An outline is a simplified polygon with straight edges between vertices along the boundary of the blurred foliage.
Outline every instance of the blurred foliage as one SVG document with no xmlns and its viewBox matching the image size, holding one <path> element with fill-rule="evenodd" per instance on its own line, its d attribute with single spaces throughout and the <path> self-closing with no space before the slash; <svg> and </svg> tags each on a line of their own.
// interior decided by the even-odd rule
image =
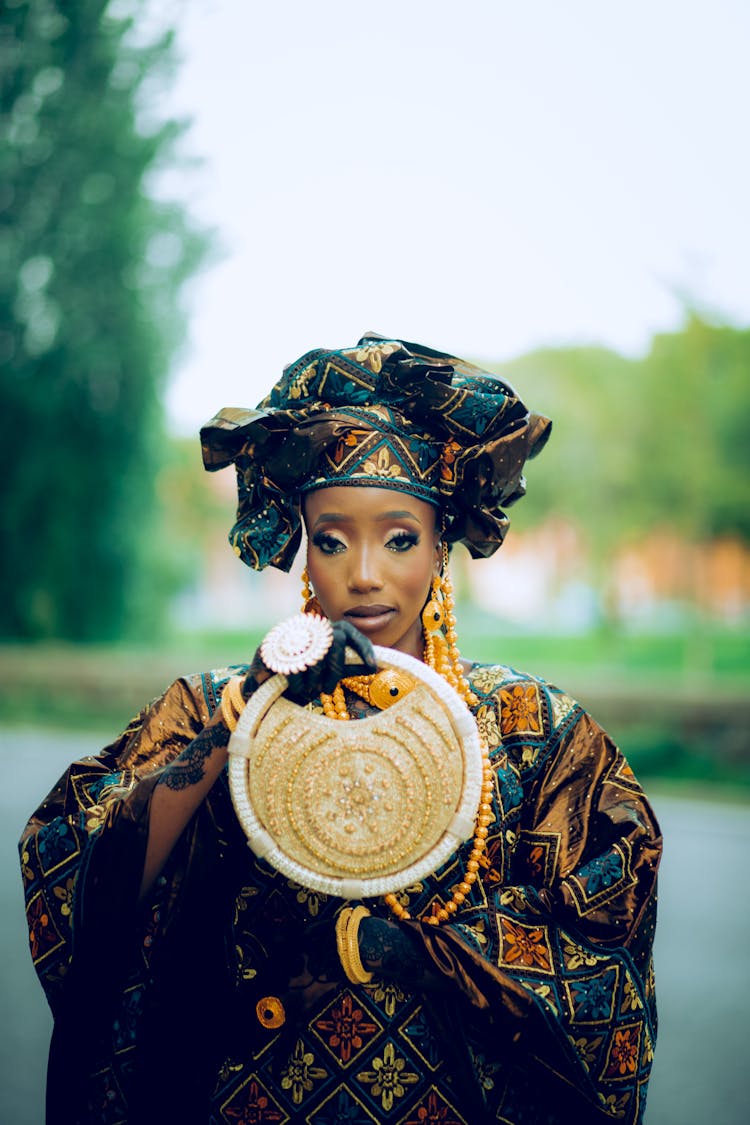
<svg viewBox="0 0 750 1125">
<path fill-rule="evenodd" d="M 182 587 L 199 582 L 204 574 L 207 551 L 224 547 L 228 552 L 227 534 L 233 520 L 234 496 L 230 493 L 230 498 L 223 497 L 217 488 L 216 478 L 206 473 L 202 462 L 199 439 L 174 437 L 164 444 L 162 465 L 157 478 L 157 497 L 162 515 L 159 536 L 172 561 L 172 571 Z"/>
<path fill-rule="evenodd" d="M 179 206 L 150 197 L 148 176 L 177 158 L 175 146 L 185 126 L 175 121 L 156 123 L 150 111 L 174 64 L 169 34 L 145 45 L 136 37 L 139 3 L 130 3 L 131 16 L 120 18 L 106 0 L 5 0 L 1 22 L 3 143 L 0 164 L 0 357 L 3 368 L 0 441 L 3 449 L 2 584 L 6 594 L 0 605 L 0 636 L 23 638 L 107 639 L 154 624 L 177 575 L 157 539 L 156 475 L 163 453 L 161 391 L 184 326 L 178 299 L 181 285 L 196 266 L 206 246 Z"/>
<path fill-rule="evenodd" d="M 750 541 L 750 378 L 750 330 L 715 324 L 691 310 L 681 331 L 656 336 L 646 357 L 630 360 L 599 347 L 537 351 L 503 366 L 503 374 L 518 385 L 527 404 L 553 418 L 553 433 L 546 451 L 528 466 L 529 493 L 523 504 L 522 524 L 529 527 L 553 514 L 574 523 L 585 535 L 594 559 L 604 562 L 614 548 L 658 529 L 669 529 L 689 539 L 706 541 L 720 534 L 735 534 Z"/>
</svg>

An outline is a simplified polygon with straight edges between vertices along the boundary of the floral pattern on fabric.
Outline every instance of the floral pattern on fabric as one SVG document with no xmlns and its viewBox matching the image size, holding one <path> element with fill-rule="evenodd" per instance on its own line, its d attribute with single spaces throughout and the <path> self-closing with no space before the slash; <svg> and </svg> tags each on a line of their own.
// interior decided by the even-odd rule
<svg viewBox="0 0 750 1125">
<path fill-rule="evenodd" d="M 526 733 L 541 734 L 543 723 L 541 712 L 541 703 L 538 691 L 535 684 L 517 684 L 511 688 L 500 691 L 501 711 L 500 729 L 503 737 L 516 733 Z"/>
<path fill-rule="evenodd" d="M 506 966 L 513 965 L 523 966 L 528 969 L 534 969 L 547 973 L 552 973 L 552 958 L 548 935 L 545 926 L 531 927 L 513 923 L 509 919 L 500 917 L 499 921 L 501 937 L 501 948 L 499 963 Z"/>
<path fill-rule="evenodd" d="M 316 1020 L 312 1027 L 317 1032 L 325 1046 L 330 1050 L 340 1065 L 348 1065 L 361 1052 L 366 1049 L 372 1038 L 382 1031 L 382 1025 L 374 1021 L 356 1001 L 349 990 L 339 994 L 323 1015 Z"/>
</svg>

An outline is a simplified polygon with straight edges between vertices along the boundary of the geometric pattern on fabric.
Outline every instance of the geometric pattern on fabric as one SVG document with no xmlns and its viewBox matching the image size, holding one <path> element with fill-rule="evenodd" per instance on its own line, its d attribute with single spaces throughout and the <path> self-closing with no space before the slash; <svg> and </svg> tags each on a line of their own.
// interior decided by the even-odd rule
<svg viewBox="0 0 750 1125">
<path fill-rule="evenodd" d="M 503 737 L 514 734 L 522 734 L 543 735 L 543 719 L 541 698 L 537 685 L 533 683 L 523 684 L 518 683 L 511 687 L 500 691 L 501 716 L 500 730 Z"/>
<path fill-rule="evenodd" d="M 555 687 L 502 665 L 474 666 L 468 677 L 479 700 L 474 711 L 500 727 L 503 713 L 501 691 L 521 703 L 505 708 L 507 732 L 491 751 L 493 786 L 487 856 L 455 920 L 444 927 L 506 990 L 517 1027 L 545 1025 L 548 1039 L 560 1048 L 559 1068 L 569 1086 L 624 1125 L 640 1122 L 655 1042 L 654 990 L 648 939 L 631 952 L 619 944 L 617 928 L 636 916 L 638 877 L 646 878 L 639 839 L 647 807 L 623 819 L 622 808 L 641 800 L 620 759 L 577 704 L 571 705 Z M 490 1033 L 466 1032 L 472 1070 L 455 1076 L 435 1007 L 406 984 L 377 978 L 362 987 L 343 982 L 315 1005 L 297 1027 L 229 1044 L 211 1098 L 210 1124 L 312 1122 L 316 1124 L 477 1125 L 474 1097 L 484 1099 L 489 1119 L 526 1125 L 542 1085 L 537 1072 L 509 1068 L 502 1038 L 506 1008 L 501 1001 Z M 32 950 L 53 1007 L 64 983 L 72 942 L 72 918 L 84 862 L 110 829 L 110 811 L 133 792 L 134 770 L 117 768 L 117 758 L 108 754 L 76 764 L 31 821 L 20 847 Z M 231 980 L 237 1011 L 253 1015 L 256 996 L 278 994 L 278 969 L 270 977 L 263 933 L 294 943 L 309 924 L 332 926 L 340 901 L 304 890 L 247 850 L 223 775 L 201 809 L 235 880 L 226 912 L 225 946 L 233 960 Z M 90 1086 L 95 1125 L 117 1125 L 125 1120 L 141 1017 L 150 1000 L 151 959 L 159 949 L 179 875 L 168 865 L 143 910 L 143 931 L 112 1016 L 112 1054 L 98 1062 Z M 447 902 L 462 879 L 472 844 L 470 840 L 436 872 L 399 893 L 399 901 L 417 919 L 433 901 Z M 183 682 L 172 718 L 149 710 L 147 720 L 160 739 L 187 742 L 185 691 L 195 692 L 195 711 L 205 715 L 204 699 L 217 700 L 228 670 Z M 367 900 L 374 916 L 391 917 L 382 900 Z M 147 741 L 126 752 L 148 762 Z M 160 764 L 166 759 L 163 740 L 152 751 Z M 558 1125 L 567 1120 L 562 1110 L 548 1119 Z M 454 1006 L 447 992 L 446 1013 Z"/>
<path fill-rule="evenodd" d="M 384 1121 L 392 1118 L 403 1119 L 403 1111 L 409 1104 L 413 1090 L 421 1084 L 420 1070 L 411 1053 L 408 1042 L 402 1038 L 397 1042 L 390 1038 L 380 1044 L 360 1063 L 355 1077 L 360 1088 L 366 1092 L 369 1105 L 373 1113 L 379 1114 Z"/>
<path fill-rule="evenodd" d="M 261 1125 L 282 1125 L 291 1120 L 290 1115 L 286 1114 L 271 1092 L 260 1081 L 257 1075 L 251 1073 L 232 1093 L 221 1106 L 222 1118 L 230 1125 L 244 1125 L 251 1122 Z"/>
<path fill-rule="evenodd" d="M 616 1081 L 630 1080 L 637 1072 L 640 1059 L 640 1039 L 642 1027 L 641 1023 L 634 1023 L 617 1029 L 611 1039 L 602 1075 L 603 1080 Z"/>
<path fill-rule="evenodd" d="M 338 993 L 335 998 L 314 1021 L 311 1026 L 323 1046 L 341 1066 L 349 1065 L 366 1049 L 372 1038 L 382 1032 L 383 1026 L 364 1005 L 359 998 L 355 999 L 351 991 L 347 989 Z"/>
<path fill-rule="evenodd" d="M 35 966 L 39 965 L 51 954 L 64 945 L 65 939 L 58 929 L 43 893 L 40 892 L 27 903 L 27 919 L 32 960 Z"/>
<path fill-rule="evenodd" d="M 540 832 L 524 831 L 520 833 L 516 855 L 518 862 L 525 862 L 534 885 L 548 886 L 552 884 L 554 873 L 557 867 L 561 843 L 561 834 L 557 832 Z"/>
<path fill-rule="evenodd" d="M 427 1095 L 416 1105 L 405 1120 L 403 1125 L 430 1125 L 434 1122 L 440 1125 L 466 1125 L 465 1119 L 444 1095 L 436 1089 L 431 1089 Z"/>
<path fill-rule="evenodd" d="M 627 839 L 613 845 L 607 852 L 595 857 L 568 878 L 568 883 L 578 911 L 582 915 L 598 908 L 626 889 L 635 885 L 637 881 L 631 866 L 631 850 Z"/>
<path fill-rule="evenodd" d="M 559 692 L 550 692 L 550 701 L 552 712 L 552 719 L 554 727 L 559 727 L 563 721 L 567 718 L 576 707 L 575 701 L 566 694 Z"/>
<path fill-rule="evenodd" d="M 603 784 L 615 786 L 619 789 L 624 789 L 636 794 L 640 794 L 640 786 L 630 765 L 623 756 L 618 755 L 612 763 L 603 778 Z"/>
<path fill-rule="evenodd" d="M 40 873 L 47 878 L 77 855 L 79 850 L 78 842 L 70 826 L 62 822 L 55 825 L 53 829 L 40 840 L 36 844 Z"/>
<path fill-rule="evenodd" d="M 302 491 L 309 491 L 325 481 L 332 483 L 342 479 L 349 484 L 354 477 L 361 477 L 365 483 L 396 483 L 426 500 L 434 500 L 433 480 L 440 467 L 440 449 L 427 442 L 419 442 L 413 437 L 408 441 L 395 434 L 363 428 L 350 430 L 345 439 L 339 441 L 332 452 L 323 451 L 320 480 L 312 478 Z M 387 414 L 383 410 L 384 422 L 388 422 Z M 356 427 L 356 414 L 352 420 Z"/>
<path fill-rule="evenodd" d="M 376 1125 L 381 1119 L 368 1111 L 360 1100 L 344 1085 L 339 1085 L 305 1118 L 306 1122 L 316 1125 L 372 1125 Z"/>
<path fill-rule="evenodd" d="M 597 973 L 578 976 L 573 980 L 564 982 L 572 1014 L 572 1019 L 575 1024 L 608 1024 L 612 1019 L 619 975 L 619 966 L 614 966 Z"/>
<path fill-rule="evenodd" d="M 422 1005 L 420 1005 L 399 1028 L 400 1032 L 412 1045 L 421 1062 L 431 1071 L 435 1071 L 441 1064 L 441 1049 Z"/>
<path fill-rule="evenodd" d="M 116 1055 L 135 1049 L 137 1041 L 137 1030 L 139 1016 L 142 1010 L 144 998 L 144 987 L 139 984 L 125 990 L 120 1013 L 113 1026 L 113 1048 Z"/>
<path fill-rule="evenodd" d="M 552 975 L 553 971 L 551 946 L 547 926 L 529 926 L 505 917 L 499 917 L 501 946 L 497 963 L 502 966 L 510 966 Z"/>
<path fill-rule="evenodd" d="M 285 1066 L 279 1071 L 280 1079 L 277 1086 L 277 1091 L 285 1100 L 286 1104 L 295 1112 L 300 1112 L 308 1101 L 315 1101 L 319 1091 L 329 1085 L 332 1074 L 331 1070 L 325 1066 L 319 1065 L 319 1060 L 315 1052 L 315 1046 L 310 1044 L 305 1036 L 298 1038 Z M 270 1076 L 273 1080 L 273 1063 L 269 1060 L 264 1068 L 271 1071 Z"/>
</svg>

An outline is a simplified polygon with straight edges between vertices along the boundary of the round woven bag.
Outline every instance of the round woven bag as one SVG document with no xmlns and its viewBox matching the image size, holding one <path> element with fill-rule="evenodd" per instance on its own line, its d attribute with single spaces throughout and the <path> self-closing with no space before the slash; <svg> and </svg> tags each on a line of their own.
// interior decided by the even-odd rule
<svg viewBox="0 0 750 1125">
<path fill-rule="evenodd" d="M 252 850 L 286 876 L 308 888 L 347 899 L 381 896 L 401 889 L 432 874 L 473 834 L 482 785 L 482 755 L 476 722 L 458 693 L 427 665 L 395 650 L 375 647 L 378 668 L 397 668 L 412 678 L 416 686 L 390 707 L 361 719 L 343 722 L 314 712 L 283 697 L 288 679 L 277 674 L 260 686 L 243 711 L 229 742 L 229 783 L 234 807 Z"/>
</svg>

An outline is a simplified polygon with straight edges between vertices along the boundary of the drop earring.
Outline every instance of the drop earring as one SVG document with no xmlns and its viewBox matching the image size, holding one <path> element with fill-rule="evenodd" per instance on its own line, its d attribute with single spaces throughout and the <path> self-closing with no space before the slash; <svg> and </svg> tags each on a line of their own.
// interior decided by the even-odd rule
<svg viewBox="0 0 750 1125">
<path fill-rule="evenodd" d="M 422 612 L 422 620 L 424 635 L 424 661 L 440 674 L 462 697 L 469 707 L 478 702 L 465 677 L 457 645 L 455 606 L 453 588 L 448 568 L 449 554 L 447 544 L 443 541 L 441 573 L 432 579 L 430 596 Z"/>
<path fill-rule="evenodd" d="M 439 574 L 433 577 L 429 597 L 424 607 L 421 615 L 424 637 L 424 660 L 429 666 L 439 670 L 437 666 L 437 648 L 439 641 L 444 639 L 441 631 L 444 620 L 444 610 L 441 583 L 441 578 Z"/>
<path fill-rule="evenodd" d="M 308 571 L 305 565 L 301 575 L 302 587 L 302 599 L 303 603 L 301 612 L 308 614 L 316 614 L 322 617 L 325 616 L 316 595 L 314 595 L 310 582 Z"/>
</svg>

